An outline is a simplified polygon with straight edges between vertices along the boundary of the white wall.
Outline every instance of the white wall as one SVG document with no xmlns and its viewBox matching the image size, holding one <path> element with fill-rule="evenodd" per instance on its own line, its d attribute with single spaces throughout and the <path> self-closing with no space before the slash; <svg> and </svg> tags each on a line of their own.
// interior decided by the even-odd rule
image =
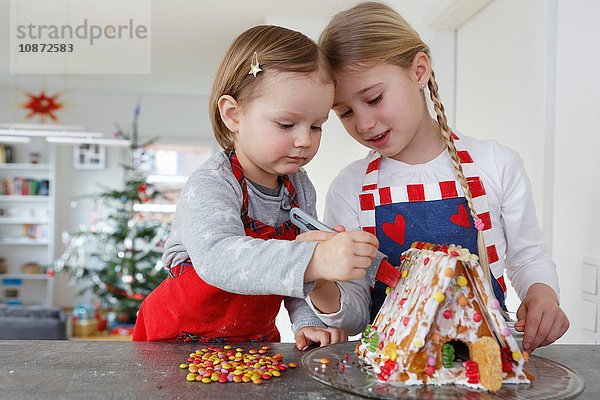
<svg viewBox="0 0 600 400">
<path fill-rule="evenodd" d="M 523 159 L 532 183 L 534 200 L 539 221 L 543 221 L 545 149 L 546 133 L 543 120 L 545 87 L 543 40 L 545 29 L 545 20 L 540 17 L 543 0 L 518 2 L 512 1 L 493 1 L 456 31 L 456 81 L 455 128 L 464 134 L 481 139 L 493 139 L 517 151 Z M 515 311 L 521 303 L 509 283 L 507 302 L 508 310 Z"/>
<path fill-rule="evenodd" d="M 559 276 L 561 281 L 563 305 L 572 319 L 573 324 L 566 341 L 587 341 L 589 336 L 580 337 L 582 320 L 592 319 L 593 315 L 578 315 L 581 308 L 581 281 L 590 277 L 581 275 L 583 257 L 600 257 L 600 216 L 598 210 L 600 203 L 600 159 L 597 154 L 600 147 L 600 131 L 597 120 L 600 109 L 600 40 L 600 26 L 597 21 L 600 14 L 600 2 L 581 0 L 559 0 L 558 5 L 556 84 L 556 129 L 554 198 L 553 239 L 554 257 L 559 267 Z"/>
<path fill-rule="evenodd" d="M 538 217 L 543 202 L 544 132 L 542 123 L 543 107 L 543 58 L 540 52 L 539 31 L 543 31 L 543 22 L 536 18 L 542 0 L 519 1 L 494 1 L 457 31 L 456 96 L 456 129 L 467 135 L 484 139 L 494 139 L 520 153 L 533 184 L 534 199 L 538 207 Z"/>
<path fill-rule="evenodd" d="M 600 14 L 600 3 L 586 0 L 575 1 L 559 0 L 501 1 L 495 0 L 461 28 L 457 32 L 456 126 L 464 133 L 479 138 L 493 138 L 519 152 L 524 161 L 531 181 L 539 219 L 557 265 L 561 288 L 561 304 L 571 321 L 571 328 L 563 338 L 564 342 L 590 341 L 582 333 L 581 322 L 592 315 L 581 315 L 581 269 L 583 258 L 599 256 L 600 233 L 598 226 L 600 219 L 595 211 L 600 197 L 599 189 L 600 163 L 594 153 L 599 144 L 598 129 L 592 118 L 598 114 L 600 81 L 597 74 L 600 64 L 600 46 L 595 38 L 600 37 L 600 29 L 595 18 Z M 513 310 L 519 305 L 518 299 L 513 296 L 510 303 Z"/>
</svg>

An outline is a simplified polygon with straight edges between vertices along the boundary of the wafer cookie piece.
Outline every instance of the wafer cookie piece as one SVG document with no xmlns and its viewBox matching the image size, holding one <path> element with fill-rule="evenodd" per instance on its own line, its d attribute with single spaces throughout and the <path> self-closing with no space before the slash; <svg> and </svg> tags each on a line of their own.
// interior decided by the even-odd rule
<svg viewBox="0 0 600 400">
<path fill-rule="evenodd" d="M 500 348 L 498 343 L 493 337 L 482 337 L 475 342 L 471 347 L 471 359 L 478 363 L 480 379 L 481 384 L 487 389 L 493 391 L 497 391 L 501 388 L 503 380 L 502 375 L 502 370 Z"/>
</svg>

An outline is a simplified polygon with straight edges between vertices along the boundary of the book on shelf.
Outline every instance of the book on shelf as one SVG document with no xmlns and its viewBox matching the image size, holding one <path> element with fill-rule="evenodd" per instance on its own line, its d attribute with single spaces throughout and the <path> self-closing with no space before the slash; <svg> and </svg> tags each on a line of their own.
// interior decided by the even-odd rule
<svg viewBox="0 0 600 400">
<path fill-rule="evenodd" d="M 45 179 L 38 179 L 14 177 L 15 178 L 3 178 L 0 182 L 0 195 L 17 195 L 26 196 L 30 195 L 45 196 L 49 196 L 49 180 Z"/>
<path fill-rule="evenodd" d="M 48 240 L 48 229 L 47 225 L 41 224 L 23 224 L 23 237 L 34 240 Z"/>
<path fill-rule="evenodd" d="M 11 163 L 13 162 L 13 147 L 9 145 L 1 144 L 0 145 L 0 164 Z"/>
</svg>

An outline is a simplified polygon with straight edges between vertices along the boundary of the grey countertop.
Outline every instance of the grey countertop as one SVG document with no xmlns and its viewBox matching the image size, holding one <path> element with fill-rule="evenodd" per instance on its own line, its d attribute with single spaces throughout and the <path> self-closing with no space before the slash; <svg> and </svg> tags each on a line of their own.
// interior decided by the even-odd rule
<svg viewBox="0 0 600 400">
<path fill-rule="evenodd" d="M 338 399 L 357 398 L 324 385 L 306 375 L 300 367 L 300 359 L 303 353 L 296 350 L 294 345 L 289 343 L 271 343 L 269 354 L 282 353 L 285 362 L 298 362 L 298 368 L 286 370 L 281 377 L 258 386 L 251 383 L 229 384 L 190 382 L 185 381 L 186 370 L 179 369 L 179 364 L 186 361 L 188 354 L 203 345 L 196 343 L 118 342 L 95 341 L 0 341 L 0 399 L 139 399 L 163 398 L 170 399 L 207 398 L 214 399 L 270 399 L 275 398 L 298 399 Z M 537 350 L 534 354 L 563 364 L 585 377 L 586 387 L 581 399 L 600 399 L 600 345 L 553 345 Z M 260 348 L 259 345 L 241 344 L 243 349 Z"/>
</svg>

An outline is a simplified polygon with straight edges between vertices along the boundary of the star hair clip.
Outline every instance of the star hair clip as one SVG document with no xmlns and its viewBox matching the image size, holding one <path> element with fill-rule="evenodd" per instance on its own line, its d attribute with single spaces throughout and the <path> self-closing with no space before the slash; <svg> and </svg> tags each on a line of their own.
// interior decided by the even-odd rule
<svg viewBox="0 0 600 400">
<path fill-rule="evenodd" d="M 251 63 L 251 68 L 249 74 L 253 75 L 256 78 L 257 73 L 261 72 L 262 70 L 259 65 L 259 62 L 257 52 L 254 52 L 252 56 Z"/>
</svg>

